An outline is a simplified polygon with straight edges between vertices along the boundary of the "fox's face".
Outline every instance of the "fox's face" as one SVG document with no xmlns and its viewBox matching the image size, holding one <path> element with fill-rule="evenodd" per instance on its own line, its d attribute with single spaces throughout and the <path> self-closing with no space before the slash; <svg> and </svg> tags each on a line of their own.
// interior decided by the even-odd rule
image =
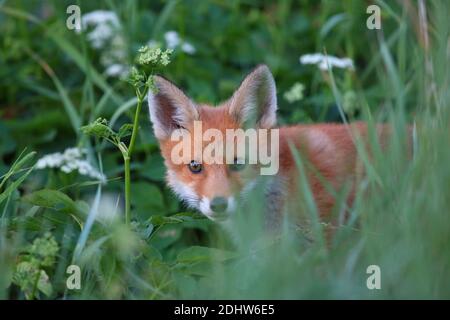
<svg viewBox="0 0 450 320">
<path fill-rule="evenodd" d="M 212 163 L 202 156 L 202 150 L 207 147 L 213 140 L 207 141 L 198 141 L 195 135 L 188 135 L 199 129 L 198 125 L 200 122 L 202 134 L 211 129 L 226 136 L 227 130 L 253 127 L 258 128 L 271 129 L 276 123 L 276 92 L 274 80 L 267 66 L 259 66 L 245 78 L 243 82 L 230 99 L 216 107 L 195 103 L 173 84 L 166 79 L 156 76 L 155 83 L 158 91 L 148 96 L 150 116 L 156 138 L 158 139 L 167 170 L 167 182 L 174 192 L 190 206 L 200 211 L 209 218 L 214 220 L 226 218 L 235 209 L 237 197 L 248 188 L 259 173 L 257 164 L 251 165 L 245 164 L 245 159 L 240 159 L 236 157 L 230 161 L 225 144 L 238 148 L 236 139 L 225 140 L 219 147 L 224 153 L 219 156 L 224 158 L 222 163 Z M 180 142 L 173 139 L 176 134 L 180 136 L 187 136 L 190 143 L 189 151 L 183 150 L 183 164 L 175 159 Z"/>
</svg>

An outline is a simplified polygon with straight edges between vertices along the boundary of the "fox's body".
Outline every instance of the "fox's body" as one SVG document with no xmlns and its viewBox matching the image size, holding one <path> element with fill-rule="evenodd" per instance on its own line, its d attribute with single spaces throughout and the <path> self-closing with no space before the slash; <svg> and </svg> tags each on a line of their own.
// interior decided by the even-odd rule
<svg viewBox="0 0 450 320">
<path fill-rule="evenodd" d="M 335 196 L 329 187 L 337 191 L 345 186 L 349 188 L 348 201 L 352 201 L 355 182 L 361 171 L 361 167 L 358 163 L 355 136 L 359 136 L 364 140 L 367 134 L 367 129 L 365 123 L 356 123 L 351 125 L 329 124 L 304 125 L 276 128 L 276 100 L 275 85 L 269 70 L 264 66 L 260 66 L 246 78 L 231 99 L 216 107 L 195 104 L 171 83 L 160 77 L 155 78 L 159 90 L 157 94 L 149 96 L 150 115 L 167 169 L 167 182 L 175 192 L 189 205 L 199 210 L 211 219 L 222 217 L 235 209 L 237 199 L 241 196 L 258 181 L 258 163 L 241 172 L 230 170 L 230 166 L 225 164 L 175 164 L 172 158 L 172 152 L 176 143 L 169 138 L 173 131 L 182 129 L 192 133 L 194 121 L 201 121 L 203 131 L 213 128 L 225 134 L 228 129 L 239 129 L 253 116 L 250 126 L 272 130 L 279 129 L 279 169 L 266 190 L 267 210 L 271 218 L 276 218 L 292 204 L 299 201 L 300 175 L 298 164 L 292 151 L 292 146 L 298 151 L 305 167 L 308 182 L 320 214 L 325 217 L 330 213 L 335 201 Z M 199 161 L 194 158 L 195 150 L 192 150 L 192 160 Z M 379 127 L 380 135 L 385 130 Z"/>
</svg>

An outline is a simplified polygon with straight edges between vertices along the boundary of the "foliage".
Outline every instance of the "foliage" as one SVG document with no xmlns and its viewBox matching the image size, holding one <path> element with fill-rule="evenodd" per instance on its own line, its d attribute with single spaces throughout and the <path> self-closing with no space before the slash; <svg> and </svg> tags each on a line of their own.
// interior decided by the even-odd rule
<svg viewBox="0 0 450 320">
<path fill-rule="evenodd" d="M 120 23 L 113 23 L 114 32 L 100 42 L 105 47 L 92 47 L 93 27 L 78 33 L 66 27 L 68 1 L 6 1 L 0 2 L 0 204 L 0 299 L 65 299 L 270 298 L 449 298 L 450 260 L 450 217 L 447 212 L 450 204 L 449 89 L 448 39 L 450 30 L 448 1 L 376 1 L 382 12 L 382 30 L 367 30 L 366 1 L 193 1 L 111 1 L 79 3 L 82 13 L 103 9 L 114 13 Z M 319 220 L 307 184 L 298 195 L 310 215 L 311 227 L 299 229 L 287 223 L 277 238 L 266 234 L 261 216 L 263 198 L 258 190 L 249 195 L 249 206 L 238 211 L 230 229 L 225 229 L 184 208 L 164 183 L 165 168 L 143 104 L 149 90 L 154 90 L 153 75 L 159 73 L 178 84 L 195 100 L 216 103 L 229 97 L 247 72 L 259 63 L 266 63 L 274 73 L 277 85 L 280 124 L 365 120 L 373 127 L 376 122 L 388 122 L 394 129 L 389 149 L 385 154 L 372 134 L 369 152 L 358 148 L 367 176 L 358 186 L 354 203 L 344 218 L 347 189 L 337 190 L 334 217 L 339 223 L 332 240 L 326 242 L 327 223 Z M 74 170 L 68 173 L 56 167 L 36 168 L 34 160 L 73 147 L 86 150 L 86 161 L 106 178 L 103 182 Z M 354 60 L 354 69 L 328 69 L 299 63 L 300 56 L 311 53 L 327 54 Z M 66 268 L 73 263 L 82 268 L 81 290 L 66 289 Z M 382 290 L 367 290 L 367 266 L 377 264 L 382 270 Z M 414 124 L 414 158 L 408 159 L 403 134 L 406 124 Z M 309 166 L 298 157 L 297 165 L 305 170 Z M 128 225 L 123 222 L 126 210 L 129 215 Z M 130 181 L 128 194 L 124 173 Z M 123 162 L 133 154 L 133 161 Z"/>
</svg>

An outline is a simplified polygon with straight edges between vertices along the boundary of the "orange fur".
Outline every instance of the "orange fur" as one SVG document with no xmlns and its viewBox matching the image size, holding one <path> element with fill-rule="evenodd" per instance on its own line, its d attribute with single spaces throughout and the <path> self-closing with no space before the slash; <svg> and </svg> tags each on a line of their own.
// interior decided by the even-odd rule
<svg viewBox="0 0 450 320">
<path fill-rule="evenodd" d="M 160 92 L 149 100 L 151 117 L 168 172 L 168 184 L 181 196 L 211 218 L 215 216 L 208 207 L 212 199 L 219 197 L 230 198 L 242 191 L 252 178 L 256 177 L 258 165 L 253 166 L 251 176 L 244 176 L 240 173 L 231 171 L 226 164 L 204 164 L 201 173 L 194 175 L 186 164 L 175 164 L 171 159 L 171 152 L 176 142 L 171 141 L 165 132 L 170 132 L 179 125 L 192 133 L 194 120 L 201 120 L 203 131 L 212 128 L 217 129 L 225 135 L 227 129 L 237 129 L 243 127 L 243 119 L 255 104 L 257 119 L 253 126 L 274 129 L 276 105 L 275 89 L 273 79 L 266 66 L 262 66 L 253 71 L 243 82 L 231 99 L 216 107 L 195 104 L 170 82 L 161 78 L 156 79 Z M 365 123 L 358 122 L 350 125 L 332 124 L 299 125 L 279 128 L 279 170 L 277 177 L 279 182 L 273 190 L 269 190 L 267 198 L 275 204 L 268 209 L 279 214 L 283 212 L 283 208 L 293 199 L 298 199 L 300 185 L 298 168 L 290 145 L 298 150 L 305 168 L 308 182 L 320 214 L 324 218 L 328 217 L 336 201 L 332 192 L 327 189 L 320 176 L 337 192 L 347 184 L 351 187 L 347 200 L 349 204 L 353 201 L 356 181 L 363 173 L 358 158 L 355 142 L 356 136 L 367 142 L 368 129 Z M 377 128 L 378 136 L 383 146 L 387 140 L 390 128 L 380 124 Z M 202 142 L 204 146 L 209 142 Z M 191 149 L 193 161 L 194 153 Z"/>
</svg>

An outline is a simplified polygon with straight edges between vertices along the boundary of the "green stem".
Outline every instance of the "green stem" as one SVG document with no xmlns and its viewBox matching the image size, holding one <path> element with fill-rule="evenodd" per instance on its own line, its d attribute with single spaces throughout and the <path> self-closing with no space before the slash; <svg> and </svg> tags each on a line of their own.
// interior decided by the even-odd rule
<svg viewBox="0 0 450 320">
<path fill-rule="evenodd" d="M 36 278 L 35 277 L 32 291 L 30 298 L 30 300 L 33 300 L 35 298 L 37 289 L 38 287 L 38 283 L 40 278 L 41 272 L 40 265 L 39 264 L 37 270 L 38 270 Z"/>
<path fill-rule="evenodd" d="M 132 133 L 129 146 L 122 152 L 124 159 L 125 181 L 125 222 L 128 226 L 130 224 L 131 216 L 131 187 L 130 170 L 130 166 L 131 156 L 134 149 L 136 139 L 139 125 L 139 117 L 141 110 L 143 98 L 139 96 L 136 110 L 134 120 Z"/>
<path fill-rule="evenodd" d="M 141 110 L 143 99 L 139 97 L 138 101 L 134 119 L 132 135 L 130 141 L 130 143 L 128 149 L 128 154 L 130 158 L 133 151 L 138 130 L 139 122 L 139 117 Z"/>
<path fill-rule="evenodd" d="M 130 200 L 131 192 L 130 168 L 130 156 L 125 154 L 124 157 L 125 177 L 125 222 L 128 226 L 130 222 L 131 212 L 131 204 Z"/>
</svg>

